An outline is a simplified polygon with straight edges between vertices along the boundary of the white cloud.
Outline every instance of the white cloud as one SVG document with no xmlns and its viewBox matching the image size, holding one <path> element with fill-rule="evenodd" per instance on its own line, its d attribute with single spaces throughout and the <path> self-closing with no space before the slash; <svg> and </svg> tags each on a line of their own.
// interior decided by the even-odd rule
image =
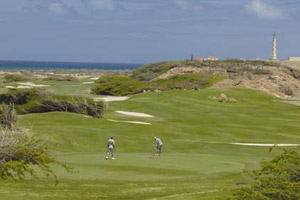
<svg viewBox="0 0 300 200">
<path fill-rule="evenodd" d="M 61 2 L 52 2 L 54 3 L 50 3 L 49 7 L 49 11 L 55 14 L 60 15 L 64 15 L 68 13 L 68 11 Z"/>
<path fill-rule="evenodd" d="M 187 0 L 175 0 L 175 2 L 180 8 L 184 10 L 188 10 L 189 6 L 189 4 Z"/>
<path fill-rule="evenodd" d="M 89 6 L 93 8 L 93 9 L 100 10 L 104 10 L 111 11 L 115 9 L 116 7 L 114 0 L 81 0 Z"/>
<path fill-rule="evenodd" d="M 190 10 L 199 11 L 203 10 L 203 7 L 199 5 L 191 5 L 189 0 L 175 0 L 175 4 L 183 10 Z"/>
<path fill-rule="evenodd" d="M 65 15 L 74 14 L 76 13 L 76 11 L 70 7 L 64 4 L 62 1 L 58 0 L 49 0 L 45 1 L 37 1 L 35 2 L 39 2 L 36 6 L 35 8 L 41 12 L 44 12 L 52 14 L 61 16 Z"/>
<path fill-rule="evenodd" d="M 275 20 L 276 19 L 282 19 L 285 17 L 284 14 L 283 10 L 279 8 L 267 3 L 262 0 L 251 0 L 245 7 L 246 11 L 255 16 L 258 18 L 263 19 Z"/>
</svg>

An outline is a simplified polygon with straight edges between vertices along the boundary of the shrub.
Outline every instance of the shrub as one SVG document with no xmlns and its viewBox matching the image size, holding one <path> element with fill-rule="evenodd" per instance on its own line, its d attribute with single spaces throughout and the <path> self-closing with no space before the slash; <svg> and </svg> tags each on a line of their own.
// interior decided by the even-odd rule
<svg viewBox="0 0 300 200">
<path fill-rule="evenodd" d="M 276 157 L 270 161 L 264 162 L 260 165 L 262 166 L 261 170 L 256 171 L 251 174 L 252 183 L 248 187 L 237 190 L 234 194 L 234 199 L 241 200 L 239 199 L 248 200 L 265 200 L 269 199 L 276 200 L 295 200 L 300 199 L 300 155 L 298 151 L 292 150 L 284 150 L 284 153 Z"/>
<path fill-rule="evenodd" d="M 17 115 L 12 104 L 8 105 L 3 105 L 0 110 L 0 124 L 2 128 L 11 130 L 16 126 L 17 122 Z"/>
<path fill-rule="evenodd" d="M 25 104 L 32 100 L 40 98 L 44 98 L 46 96 L 50 95 L 50 94 L 40 89 L 36 88 L 32 89 L 28 89 L 16 90 L 10 90 L 6 93 L 4 94 L 0 94 L 0 99 L 1 103 L 10 104 L 10 103 L 14 104 L 18 104 L 20 105 Z"/>
<path fill-rule="evenodd" d="M 47 176 L 53 176 L 57 182 L 58 180 L 51 167 L 54 164 L 58 165 L 64 168 L 69 172 L 71 172 L 70 168 L 57 161 L 49 155 L 47 147 L 42 141 L 38 140 L 33 136 L 25 132 L 20 129 L 10 130 L 5 129 L 1 129 L 0 134 L 0 179 L 10 179 L 17 180 L 24 179 L 28 175 L 32 176 L 37 177 L 36 168 L 37 166 L 41 172 Z"/>
<path fill-rule="evenodd" d="M 39 113 L 57 111 L 72 112 L 76 113 L 89 115 L 95 117 L 102 117 L 104 110 L 104 106 L 102 101 L 96 102 L 93 99 L 82 97 L 62 96 L 51 94 L 40 89 L 30 89 L 26 90 L 16 90 L 10 91 L 5 94 L 0 94 L 0 101 L 5 104 L 14 104 L 16 109 L 17 113 L 22 114 L 35 113 Z"/>
<path fill-rule="evenodd" d="M 18 74 L 10 74 L 3 77 L 5 78 L 4 83 L 18 82 L 25 81 L 29 80 L 30 78 L 24 75 Z"/>
<path fill-rule="evenodd" d="M 268 70 L 260 68 L 256 68 L 256 69 L 251 70 L 253 74 L 262 75 L 270 75 L 273 73 L 269 70 Z"/>
<path fill-rule="evenodd" d="M 78 81 L 78 79 L 72 76 L 51 76 L 46 78 L 43 80 L 49 81 L 47 80 L 56 81 Z"/>
<path fill-rule="evenodd" d="M 209 75 L 210 74 L 193 73 L 191 74 L 176 75 L 166 79 L 162 79 L 150 82 L 150 85 L 155 85 L 158 87 L 155 89 L 163 90 L 182 89 L 186 89 L 190 90 L 195 89 L 195 90 L 202 89 L 204 88 L 212 85 L 219 80 L 222 79 L 221 77 Z"/>
<path fill-rule="evenodd" d="M 219 76 L 215 76 L 207 74 L 194 73 L 192 74 L 176 75 L 171 77 L 167 79 L 161 79 L 148 82 L 144 82 L 137 80 L 132 77 L 126 76 L 108 76 L 102 77 L 97 81 L 98 85 L 93 88 L 92 91 L 95 94 L 105 95 L 122 96 L 135 94 L 140 93 L 144 91 L 151 91 L 162 90 L 160 91 L 179 89 L 186 89 L 190 90 L 193 89 L 198 90 L 210 86 L 214 83 L 222 79 L 223 78 Z"/>
<path fill-rule="evenodd" d="M 173 68 L 177 67 L 181 65 L 182 61 L 170 61 L 168 62 L 164 62 L 149 64 L 141 67 L 133 71 L 133 73 L 132 77 L 135 79 L 142 81 L 149 81 L 155 78 Z"/>
<path fill-rule="evenodd" d="M 279 89 L 281 92 L 289 96 L 292 96 L 293 94 L 293 90 L 287 86 L 281 86 Z"/>
<path fill-rule="evenodd" d="M 102 76 L 95 82 L 99 84 L 96 87 L 92 88 L 92 93 L 103 95 L 118 95 L 123 96 L 140 93 L 141 92 L 146 88 L 147 88 L 146 83 L 140 81 L 132 78 L 129 76 Z"/>
</svg>

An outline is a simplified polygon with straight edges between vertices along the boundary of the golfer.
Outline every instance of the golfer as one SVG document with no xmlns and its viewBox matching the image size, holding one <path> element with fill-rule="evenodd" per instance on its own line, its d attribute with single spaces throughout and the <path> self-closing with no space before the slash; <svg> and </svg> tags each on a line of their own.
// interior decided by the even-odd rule
<svg viewBox="0 0 300 200">
<path fill-rule="evenodd" d="M 157 146 L 156 145 L 157 153 L 160 157 L 161 151 L 162 153 L 162 148 L 163 144 L 161 140 L 162 139 L 160 139 L 156 137 L 154 137 L 154 140 Z"/>
<path fill-rule="evenodd" d="M 108 156 L 111 156 L 111 159 L 114 160 L 115 158 L 114 156 L 115 142 L 113 137 L 110 137 L 107 143 L 107 149 L 108 149 L 107 153 L 106 160 L 110 157 Z"/>
</svg>

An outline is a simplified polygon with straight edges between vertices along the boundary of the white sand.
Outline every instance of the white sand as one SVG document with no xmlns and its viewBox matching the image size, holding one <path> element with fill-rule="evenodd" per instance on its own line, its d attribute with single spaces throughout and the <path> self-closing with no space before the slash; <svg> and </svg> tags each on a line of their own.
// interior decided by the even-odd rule
<svg viewBox="0 0 300 200">
<path fill-rule="evenodd" d="M 107 102 L 120 101 L 124 101 L 130 98 L 128 97 L 114 97 L 108 96 L 110 97 L 104 97 L 94 98 L 94 101 L 102 101 Z"/>
<path fill-rule="evenodd" d="M 98 80 L 100 78 L 96 77 L 94 77 L 89 79 L 93 80 Z"/>
<path fill-rule="evenodd" d="M 19 85 L 33 87 L 48 87 L 51 85 L 40 85 L 29 82 L 25 82 L 27 83 L 18 83 Z"/>
<path fill-rule="evenodd" d="M 151 123 L 136 121 L 126 121 L 118 120 L 108 119 L 106 120 L 112 122 L 127 123 L 135 124 L 148 125 L 153 125 Z"/>
<path fill-rule="evenodd" d="M 95 82 L 83 82 L 83 84 L 93 84 Z"/>
<path fill-rule="evenodd" d="M 267 144 L 251 143 L 229 143 L 233 145 L 249 146 L 257 146 L 268 147 L 277 146 L 281 147 L 296 146 L 300 146 L 300 144 Z"/>
<path fill-rule="evenodd" d="M 17 87 L 11 86 L 6 86 L 6 88 L 11 89 L 15 89 Z"/>
<path fill-rule="evenodd" d="M 140 117 L 151 118 L 155 116 L 153 116 L 148 114 L 142 113 L 133 112 L 123 111 L 116 111 L 117 113 L 130 116 Z"/>
<path fill-rule="evenodd" d="M 18 87 L 10 86 L 6 86 L 6 88 L 11 89 L 29 89 L 33 87 L 30 86 L 16 86 Z"/>
<path fill-rule="evenodd" d="M 30 86 L 17 86 L 18 89 L 29 89 L 33 87 Z"/>
</svg>

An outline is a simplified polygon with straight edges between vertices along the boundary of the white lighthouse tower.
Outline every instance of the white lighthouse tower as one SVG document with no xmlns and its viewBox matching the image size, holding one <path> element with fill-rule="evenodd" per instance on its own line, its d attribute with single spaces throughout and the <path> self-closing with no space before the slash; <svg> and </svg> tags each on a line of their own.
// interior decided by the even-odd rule
<svg viewBox="0 0 300 200">
<path fill-rule="evenodd" d="M 273 60 L 277 60 L 277 44 L 276 35 L 274 31 L 273 38 L 273 42 L 272 55 L 270 59 Z"/>
</svg>

